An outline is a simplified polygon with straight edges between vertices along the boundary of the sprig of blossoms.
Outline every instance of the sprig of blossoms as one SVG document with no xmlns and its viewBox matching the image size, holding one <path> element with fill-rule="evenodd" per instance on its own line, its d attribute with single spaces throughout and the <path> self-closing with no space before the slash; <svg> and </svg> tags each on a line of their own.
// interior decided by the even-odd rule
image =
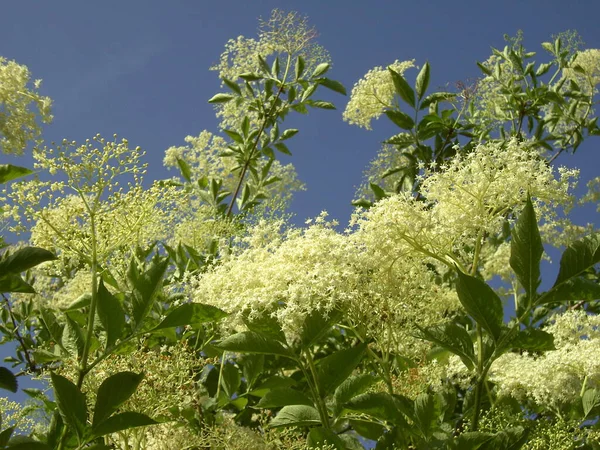
<svg viewBox="0 0 600 450">
<path fill-rule="evenodd" d="M 401 75 L 408 69 L 416 67 L 413 60 L 405 61 L 401 62 L 397 60 L 385 68 L 380 66 L 373 68 L 361 79 L 354 85 L 349 101 L 343 114 L 344 120 L 351 124 L 371 130 L 371 121 L 380 117 L 387 108 L 393 107 L 393 100 L 395 92 L 394 84 L 391 75 L 388 70 L 388 67 Z"/>
<path fill-rule="evenodd" d="M 33 87 L 29 87 L 31 75 L 27 67 L 0 57 L 0 147 L 4 153 L 21 155 L 29 142 L 34 140 L 40 135 L 41 129 L 37 121 L 38 117 L 44 123 L 48 123 L 53 119 L 50 112 L 51 98 L 39 94 L 38 90 L 41 84 L 41 80 L 34 80 Z"/>
</svg>

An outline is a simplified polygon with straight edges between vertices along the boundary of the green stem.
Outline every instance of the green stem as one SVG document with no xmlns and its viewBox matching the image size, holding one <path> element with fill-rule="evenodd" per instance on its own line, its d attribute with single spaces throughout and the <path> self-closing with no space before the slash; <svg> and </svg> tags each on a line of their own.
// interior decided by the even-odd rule
<svg viewBox="0 0 600 450">
<path fill-rule="evenodd" d="M 221 385 L 222 382 L 223 370 L 225 363 L 226 352 L 223 352 L 221 359 L 219 373 L 217 388 L 217 390 L 215 395 L 215 399 L 218 401 L 220 393 Z"/>
<path fill-rule="evenodd" d="M 312 382 L 309 380 L 309 385 L 313 394 L 322 425 L 325 429 L 330 429 L 329 418 L 326 406 L 320 389 L 319 382 L 317 377 L 313 357 L 308 349 L 304 351 L 306 359 L 312 378 Z M 310 380 L 306 373 L 305 371 L 305 377 Z"/>
<path fill-rule="evenodd" d="M 275 109 L 277 102 L 287 84 L 285 83 L 289 70 L 291 62 L 291 55 L 288 54 L 285 72 L 279 89 L 268 112 L 265 116 L 255 140 L 240 174 L 238 182 L 225 216 L 231 217 L 233 207 L 238 196 L 246 174 L 255 152 L 258 146 L 259 141 L 264 131 L 269 120 Z"/>
</svg>

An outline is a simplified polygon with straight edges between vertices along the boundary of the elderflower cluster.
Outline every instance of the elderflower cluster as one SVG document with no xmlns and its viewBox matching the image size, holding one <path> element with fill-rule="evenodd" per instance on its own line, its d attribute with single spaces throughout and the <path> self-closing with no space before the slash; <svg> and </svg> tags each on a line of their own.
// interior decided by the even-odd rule
<svg viewBox="0 0 600 450">
<path fill-rule="evenodd" d="M 588 94 L 595 93 L 595 88 L 600 82 L 600 49 L 587 49 L 582 51 L 578 51 L 572 65 L 572 67 L 563 69 L 563 76 L 569 80 L 572 80 L 578 83 L 583 92 Z M 578 66 L 582 69 L 583 73 L 575 70 L 573 66 Z"/>
<path fill-rule="evenodd" d="M 428 202 L 417 201 L 411 194 L 406 192 L 381 200 L 370 210 L 356 217 L 363 229 L 374 235 L 374 240 L 388 241 L 390 250 L 399 254 L 410 252 L 426 255 L 448 266 L 459 265 L 468 268 L 474 255 L 464 249 L 471 248 L 483 233 L 498 234 L 508 213 L 518 213 L 524 204 L 528 193 L 535 199 L 539 217 L 543 213 L 546 220 L 551 220 L 553 212 L 557 205 L 570 206 L 572 200 L 569 191 L 578 172 L 560 168 L 558 180 L 551 169 L 538 155 L 516 140 L 511 140 L 504 144 L 493 142 L 479 145 L 470 153 L 454 158 L 438 171 L 429 170 L 419 177 L 421 184 L 421 194 Z M 507 255 L 506 251 L 497 255 Z"/>
<path fill-rule="evenodd" d="M 553 409 L 565 403 L 577 402 L 584 383 L 586 388 L 600 388 L 600 362 L 597 357 L 600 347 L 600 317 L 581 311 L 568 311 L 560 315 L 556 316 L 553 323 L 544 330 L 554 335 L 556 350 L 548 351 L 539 356 L 526 354 L 507 353 L 495 361 L 490 371 L 489 379 L 497 384 L 499 394 L 513 397 L 521 401 L 529 400 L 537 405 Z"/>
<path fill-rule="evenodd" d="M 12 213 L 17 212 L 32 224 L 30 229 L 32 244 L 55 251 L 64 259 L 68 259 L 75 263 L 90 264 L 93 255 L 104 264 L 121 263 L 124 255 L 137 245 L 146 246 L 159 239 L 166 239 L 172 231 L 175 207 L 180 194 L 172 187 L 157 183 L 146 189 L 142 187 L 142 177 L 146 167 L 139 161 L 143 153 L 140 148 L 130 149 L 126 140 L 107 141 L 97 135 L 93 142 L 89 140 L 83 145 L 66 141 L 55 149 L 39 149 L 34 152 L 35 168 L 47 170 L 52 175 L 61 175 L 60 181 L 44 181 L 37 179 L 11 184 L 12 190 L 9 196 L 14 207 Z M 13 227 L 13 231 L 23 231 L 22 221 Z M 119 183 L 132 179 L 123 188 Z"/>
<path fill-rule="evenodd" d="M 349 101 L 343 114 L 344 120 L 351 124 L 371 130 L 371 121 L 380 117 L 386 109 L 393 107 L 393 101 L 395 89 L 391 74 L 389 73 L 388 68 L 393 70 L 402 76 L 407 69 L 416 67 L 413 60 L 405 61 L 401 62 L 397 60 L 385 68 L 380 66 L 373 68 L 361 79 L 354 85 Z"/>
<path fill-rule="evenodd" d="M 37 122 L 38 116 L 43 123 L 48 123 L 53 119 L 50 111 L 51 101 L 49 97 L 41 96 L 38 91 L 42 80 L 35 80 L 30 88 L 30 73 L 27 67 L 0 57 L 0 147 L 4 153 L 21 155 L 29 141 L 33 141 L 40 135 L 41 129 Z"/>
</svg>

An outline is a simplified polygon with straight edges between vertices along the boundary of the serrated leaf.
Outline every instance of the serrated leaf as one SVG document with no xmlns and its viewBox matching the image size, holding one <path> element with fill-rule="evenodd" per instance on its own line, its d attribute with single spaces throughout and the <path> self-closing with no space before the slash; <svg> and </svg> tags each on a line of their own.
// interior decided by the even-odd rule
<svg viewBox="0 0 600 450">
<path fill-rule="evenodd" d="M 300 342 L 303 348 L 310 348 L 315 344 L 326 334 L 330 331 L 332 326 L 341 318 L 341 313 L 337 310 L 326 312 L 317 310 L 313 310 L 304 320 L 300 335 Z"/>
<path fill-rule="evenodd" d="M 13 274 L 7 274 L 0 277 L 0 292 L 7 293 L 36 293 L 33 287 L 22 279 L 21 276 Z"/>
<path fill-rule="evenodd" d="M 367 347 L 366 344 L 361 344 L 354 347 L 339 350 L 326 357 L 321 359 L 316 362 L 316 377 L 321 395 L 326 396 L 333 392 L 342 382 L 348 378 L 361 361 Z"/>
<path fill-rule="evenodd" d="M 56 260 L 57 258 L 54 254 L 44 249 L 36 247 L 25 247 L 15 251 L 14 253 L 4 255 L 0 261 L 0 274 L 5 275 L 10 273 L 13 274 L 18 274 L 47 261 Z"/>
<path fill-rule="evenodd" d="M 0 164 L 0 183 L 6 183 L 15 179 L 34 173 L 33 171 L 27 168 L 19 166 L 15 166 L 10 164 Z"/>
<path fill-rule="evenodd" d="M 150 266 L 144 273 L 139 273 L 137 267 L 135 260 L 132 260 L 127 275 L 130 282 L 134 286 L 133 295 L 132 308 L 133 317 L 137 330 L 141 327 L 144 319 L 152 308 L 155 298 L 162 289 L 163 282 L 163 278 L 169 263 L 169 257 L 164 258 L 154 258 L 150 264 Z"/>
<path fill-rule="evenodd" d="M 12 434 L 16 427 L 12 426 L 0 432 L 0 445 L 3 449 L 5 447 L 8 442 Z"/>
<path fill-rule="evenodd" d="M 304 73 L 305 63 L 304 59 L 300 56 L 298 56 L 296 60 L 295 69 L 295 79 L 298 80 L 302 75 Z"/>
<path fill-rule="evenodd" d="M 516 275 L 518 280 L 523 287 L 530 301 L 534 301 L 537 296 L 537 289 L 540 283 L 540 263 L 543 252 L 543 248 L 535 213 L 530 197 L 528 196 L 526 204 L 517 221 L 511 233 L 511 253 L 509 262 Z"/>
<path fill-rule="evenodd" d="M 257 333 L 266 337 L 280 342 L 286 345 L 286 338 L 279 322 L 276 318 L 265 313 L 258 316 L 250 318 L 246 313 L 243 318 L 243 322 L 249 330 Z"/>
<path fill-rule="evenodd" d="M 224 103 L 228 102 L 234 98 L 235 97 L 229 94 L 220 93 L 215 95 L 208 100 L 208 103 Z"/>
<path fill-rule="evenodd" d="M 93 436 L 99 437 L 132 428 L 157 424 L 158 422 L 143 414 L 135 412 L 124 412 L 112 416 L 98 425 L 98 426 L 92 429 Z"/>
<path fill-rule="evenodd" d="M 314 404 L 310 398 L 300 391 L 287 387 L 286 387 L 269 390 L 254 407 L 258 408 L 267 409 L 277 408 L 290 405 L 300 405 L 313 406 Z"/>
<path fill-rule="evenodd" d="M 111 348 L 114 344 L 122 335 L 126 324 L 125 317 L 125 313 L 120 303 L 106 288 L 102 279 L 101 278 L 98 288 L 97 312 L 99 320 L 103 328 L 106 332 L 106 348 Z"/>
<path fill-rule="evenodd" d="M 241 90 L 239 86 L 234 82 L 228 79 L 223 77 L 222 80 L 225 85 L 236 94 L 239 96 L 240 94 L 241 96 Z"/>
<path fill-rule="evenodd" d="M 230 399 L 232 398 L 239 388 L 241 382 L 241 378 L 240 373 L 238 369 L 234 364 L 228 363 L 223 363 L 221 385 L 224 391 Z"/>
<path fill-rule="evenodd" d="M 330 63 L 322 63 L 318 65 L 317 66 L 310 77 L 313 78 L 319 77 L 328 71 L 330 67 Z"/>
<path fill-rule="evenodd" d="M 458 296 L 461 303 L 469 315 L 479 324 L 496 340 L 499 338 L 503 321 L 503 312 L 502 301 L 492 289 L 484 282 L 479 279 L 463 273 L 458 269 L 458 278 L 456 287 Z"/>
<path fill-rule="evenodd" d="M 84 339 L 82 331 L 79 325 L 67 314 L 65 316 L 66 322 L 62 332 L 61 341 L 60 340 L 62 346 L 68 353 L 72 357 L 77 358 L 82 355 L 84 346 Z"/>
<path fill-rule="evenodd" d="M 358 375 L 349 377 L 340 384 L 336 389 L 334 395 L 336 416 L 343 410 L 343 405 L 349 401 L 354 397 L 363 393 L 379 379 L 371 374 L 360 374 Z"/>
<path fill-rule="evenodd" d="M 274 144 L 275 148 L 280 152 L 287 155 L 291 156 L 292 154 L 288 148 L 284 143 L 280 142 Z"/>
<path fill-rule="evenodd" d="M 108 418 L 126 401 L 133 395 L 144 376 L 143 373 L 138 374 L 126 371 L 117 373 L 104 380 L 98 389 L 92 424 L 92 427 L 95 428 L 101 423 Z"/>
<path fill-rule="evenodd" d="M 427 393 L 423 393 L 418 395 L 414 401 L 415 416 L 416 422 L 423 435 L 427 436 L 429 434 L 430 430 L 435 424 L 440 413 L 439 409 L 437 407 L 434 395 Z"/>
<path fill-rule="evenodd" d="M 384 198 L 388 197 L 388 195 L 381 187 L 374 183 L 369 183 L 370 188 L 374 194 L 376 201 L 378 201 Z"/>
<path fill-rule="evenodd" d="M 559 273 L 553 287 L 556 287 L 572 278 L 578 276 L 591 267 L 600 262 L 600 234 L 595 233 L 570 245 L 564 252 L 561 258 Z"/>
<path fill-rule="evenodd" d="M 467 368 L 474 369 L 474 349 L 472 340 L 468 332 L 462 327 L 453 323 L 446 323 L 444 324 L 431 326 L 426 328 L 417 327 L 421 333 L 420 337 L 429 341 L 443 348 L 460 357 Z"/>
<path fill-rule="evenodd" d="M 416 78 L 415 90 L 420 100 L 422 99 L 428 87 L 430 78 L 430 65 L 426 62 Z"/>
<path fill-rule="evenodd" d="M 402 75 L 390 68 L 387 68 L 392 78 L 396 93 L 410 106 L 414 108 L 415 106 L 415 96 L 414 92 L 410 86 L 406 81 Z"/>
<path fill-rule="evenodd" d="M 55 399 L 60 413 L 63 420 L 77 435 L 80 440 L 84 436 L 87 418 L 87 413 L 85 397 L 76 385 L 63 376 L 51 373 L 51 379 L 55 394 Z"/>
<path fill-rule="evenodd" d="M 402 129 L 409 130 L 414 127 L 414 122 L 412 118 L 406 114 L 400 111 L 394 110 L 388 110 L 384 112 L 388 118 L 395 124 Z"/>
<path fill-rule="evenodd" d="M 181 158 L 177 158 L 177 163 L 183 178 L 188 182 L 191 182 L 191 169 L 187 162 Z"/>
<path fill-rule="evenodd" d="M 296 135 L 299 131 L 298 129 L 286 129 L 281 135 L 280 140 L 286 140 Z"/>
<path fill-rule="evenodd" d="M 525 329 L 517 332 L 516 336 L 511 342 L 511 347 L 514 348 L 529 351 L 545 351 L 556 350 L 554 343 L 554 336 L 551 334 L 539 329 Z"/>
<path fill-rule="evenodd" d="M 269 425 L 270 428 L 297 426 L 308 426 L 320 424 L 320 417 L 318 412 L 314 407 L 305 405 L 291 405 L 283 407 Z"/>
<path fill-rule="evenodd" d="M 584 418 L 588 416 L 588 415 L 595 407 L 600 406 L 600 390 L 594 389 L 587 389 L 584 393 L 582 397 L 582 404 L 584 412 Z"/>
<path fill-rule="evenodd" d="M 283 356 L 289 358 L 294 358 L 294 355 L 279 342 L 275 340 L 251 331 L 247 331 L 232 335 L 214 346 L 218 348 L 227 351 L 242 353 L 247 353 L 266 354 Z"/>
<path fill-rule="evenodd" d="M 216 307 L 199 303 L 187 303 L 177 307 L 168 314 L 152 331 L 168 328 L 190 325 L 196 325 L 209 322 L 216 322 L 228 315 L 227 313 Z"/>
<path fill-rule="evenodd" d="M 253 390 L 249 394 L 257 397 L 261 397 L 265 395 L 270 391 L 275 389 L 286 388 L 294 386 L 298 383 L 291 378 L 276 375 L 269 378 L 262 383 Z"/>
<path fill-rule="evenodd" d="M 239 78 L 241 78 L 248 82 L 253 81 L 258 81 L 263 79 L 264 77 L 259 74 L 248 72 L 239 75 Z"/>
<path fill-rule="evenodd" d="M 343 95 L 347 95 L 346 89 L 340 82 L 326 78 L 318 78 L 320 79 L 316 80 L 319 84 L 335 92 L 339 93 Z"/>
<path fill-rule="evenodd" d="M 403 428 L 408 426 L 405 416 L 414 420 L 411 402 L 406 399 L 402 400 L 385 392 L 376 392 L 372 393 L 366 393 L 355 397 L 344 405 L 344 407 L 353 411 L 360 412 L 388 422 Z"/>
<path fill-rule="evenodd" d="M 0 367 L 0 388 L 5 389 L 11 392 L 16 393 L 18 389 L 18 382 L 16 376 L 8 369 L 4 367 Z"/>
<path fill-rule="evenodd" d="M 437 102 L 450 100 L 456 97 L 456 93 L 446 92 L 437 92 L 429 95 L 424 98 L 420 105 L 420 111 L 426 108 L 432 104 Z"/>
<path fill-rule="evenodd" d="M 576 277 L 561 283 L 539 297 L 537 304 L 545 304 L 558 302 L 575 301 L 588 301 L 600 299 L 600 284 L 596 281 L 581 277 Z"/>
<path fill-rule="evenodd" d="M 335 110 L 336 108 L 334 104 L 333 103 L 319 100 L 310 100 L 310 99 L 305 101 L 305 104 L 314 108 L 317 108 L 331 110 Z"/>
</svg>

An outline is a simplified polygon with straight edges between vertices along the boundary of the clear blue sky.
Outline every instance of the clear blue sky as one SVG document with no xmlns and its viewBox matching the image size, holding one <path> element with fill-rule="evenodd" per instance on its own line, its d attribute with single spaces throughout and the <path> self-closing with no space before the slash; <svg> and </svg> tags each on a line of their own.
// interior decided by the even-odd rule
<svg viewBox="0 0 600 450">
<path fill-rule="evenodd" d="M 217 61 L 226 41 L 239 35 L 255 36 L 258 16 L 267 18 L 274 7 L 304 13 L 320 32 L 319 41 L 331 54 L 334 65 L 329 77 L 339 80 L 350 90 L 355 82 L 374 66 L 415 58 L 419 66 L 428 60 L 432 69 L 431 88 L 480 75 L 474 61 L 487 59 L 491 46 L 504 47 L 503 35 L 524 31 L 526 48 L 542 53 L 539 43 L 566 29 L 578 29 L 588 48 L 600 48 L 600 3 L 596 0 L 565 1 L 553 0 L 468 1 L 332 0 L 276 1 L 258 0 L 199 1 L 118 0 L 90 1 L 71 0 L 49 1 L 20 0 L 3 3 L 0 31 L 1 55 L 27 65 L 35 78 L 43 78 L 42 93 L 53 98 L 55 121 L 46 128 L 44 137 L 48 142 L 65 138 L 81 141 L 98 133 L 111 137 L 114 132 L 146 150 L 150 178 L 163 178 L 172 175 L 161 167 L 165 148 L 183 144 L 184 137 L 205 130 L 216 131 L 217 122 L 208 99 L 219 91 L 219 79 L 208 67 Z M 325 95 L 338 106 L 338 111 L 316 111 L 288 122 L 301 130 L 291 142 L 292 160 L 309 190 L 297 195 L 292 206 L 299 223 L 325 209 L 344 225 L 353 209 L 349 204 L 366 164 L 374 157 L 382 140 L 395 130 L 380 119 L 371 132 L 348 125 L 340 118 L 347 99 L 338 95 Z M 560 162 L 581 167 L 584 180 L 598 175 L 600 137 L 583 144 L 575 158 L 566 157 Z"/>
</svg>

